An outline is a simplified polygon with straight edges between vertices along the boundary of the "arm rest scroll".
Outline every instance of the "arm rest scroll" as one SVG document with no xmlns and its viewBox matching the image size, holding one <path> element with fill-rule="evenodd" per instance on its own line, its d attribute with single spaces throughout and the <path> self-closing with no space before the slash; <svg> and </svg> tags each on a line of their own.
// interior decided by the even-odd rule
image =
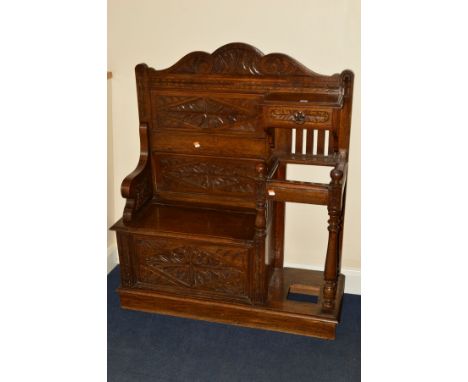
<svg viewBox="0 0 468 382">
<path fill-rule="evenodd" d="M 343 185 L 346 183 L 347 171 L 348 162 L 347 157 L 347 151 L 345 150 L 340 150 L 338 161 L 335 165 L 332 171 L 330 172 L 331 182 L 330 184 L 338 184 Z"/>
<path fill-rule="evenodd" d="M 121 187 L 121 195 L 128 200 L 127 201 L 124 209 L 123 218 L 124 222 L 130 222 L 135 214 L 147 201 L 151 199 L 152 195 L 151 169 L 149 157 L 149 149 L 148 128 L 147 124 L 141 124 L 139 129 L 140 137 L 140 156 L 138 164 L 134 171 L 123 180 Z"/>
<path fill-rule="evenodd" d="M 328 204 L 336 208 L 341 209 L 347 177 L 348 161 L 348 154 L 347 150 L 340 150 L 339 155 L 338 161 L 333 169 L 330 173 L 331 180 L 329 184 L 330 196 Z"/>
</svg>

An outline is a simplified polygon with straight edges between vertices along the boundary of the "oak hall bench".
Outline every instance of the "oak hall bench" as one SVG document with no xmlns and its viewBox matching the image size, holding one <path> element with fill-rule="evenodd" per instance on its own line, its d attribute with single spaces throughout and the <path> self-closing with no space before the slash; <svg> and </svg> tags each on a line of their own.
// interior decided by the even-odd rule
<svg viewBox="0 0 468 382">
<path fill-rule="evenodd" d="M 314 73 L 287 55 L 274 53 L 266 55 L 248 44 L 231 43 L 211 53 L 192 52 L 166 70 L 155 70 L 142 63 L 135 67 L 139 111 L 141 152 L 137 167 L 122 183 L 121 191 L 126 203 L 122 218 L 111 228 L 116 231 L 121 271 L 120 301 L 123 308 L 152 312 L 332 339 L 339 320 L 345 280 L 340 268 L 354 73 L 348 70 L 329 76 Z M 329 239 L 323 271 L 284 268 L 283 262 L 285 202 L 309 203 L 327 206 Z M 325 184 L 285 180 L 287 164 L 301 164 L 330 167 L 330 182 Z M 303 295 L 305 299 L 290 299 L 291 295 Z"/>
</svg>

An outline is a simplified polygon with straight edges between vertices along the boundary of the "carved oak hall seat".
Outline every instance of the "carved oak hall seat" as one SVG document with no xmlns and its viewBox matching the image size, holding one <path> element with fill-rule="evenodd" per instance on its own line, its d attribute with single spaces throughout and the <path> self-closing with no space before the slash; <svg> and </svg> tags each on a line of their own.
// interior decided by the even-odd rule
<svg viewBox="0 0 468 382">
<path fill-rule="evenodd" d="M 167 70 L 155 70 L 142 63 L 136 66 L 136 75 L 140 129 L 141 153 L 137 168 L 122 182 L 122 194 L 126 201 L 123 217 L 111 228 L 116 231 L 121 270 L 121 286 L 118 290 L 122 307 L 126 308 L 333 339 L 339 318 L 345 280 L 340 268 L 353 83 L 353 72 L 347 71 L 329 76 L 316 74 L 288 56 L 277 53 L 265 55 L 247 44 L 233 43 L 224 46 L 211 53 L 191 52 Z M 284 227 L 284 211 L 286 201 L 327 206 L 329 214 L 329 239 L 323 272 L 283 267 Z M 330 182 L 325 184 L 285 180 L 287 163 L 330 167 Z M 292 299 L 296 295 L 316 296 L 316 302 Z"/>
</svg>

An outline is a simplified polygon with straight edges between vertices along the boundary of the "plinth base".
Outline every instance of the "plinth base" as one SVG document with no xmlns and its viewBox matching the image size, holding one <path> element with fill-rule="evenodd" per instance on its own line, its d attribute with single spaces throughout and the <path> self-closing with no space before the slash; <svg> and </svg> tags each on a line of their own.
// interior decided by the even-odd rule
<svg viewBox="0 0 468 382">
<path fill-rule="evenodd" d="M 229 324 L 329 339 L 334 339 L 336 327 L 339 321 L 342 299 L 344 291 L 344 275 L 339 276 L 334 308 L 330 310 L 322 309 L 321 287 L 323 282 L 323 272 L 290 268 L 275 269 L 269 287 L 268 298 L 265 305 L 249 305 L 237 303 L 230 303 L 177 296 L 145 289 L 125 288 L 119 288 L 121 307 L 127 309 L 156 313 Z M 289 293 L 317 296 L 317 303 L 305 302 L 288 299 Z"/>
</svg>

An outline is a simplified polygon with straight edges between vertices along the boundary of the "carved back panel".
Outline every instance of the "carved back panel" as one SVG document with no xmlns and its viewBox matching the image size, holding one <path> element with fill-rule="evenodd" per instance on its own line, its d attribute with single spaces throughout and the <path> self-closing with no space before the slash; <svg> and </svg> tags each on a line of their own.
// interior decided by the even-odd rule
<svg viewBox="0 0 468 382">
<path fill-rule="evenodd" d="M 178 200 L 255 208 L 255 166 L 260 162 L 267 162 L 273 151 L 304 153 L 330 154 L 349 146 L 349 122 L 353 78 L 351 71 L 327 76 L 315 73 L 287 55 L 275 53 L 264 55 L 250 44 L 232 43 L 221 47 L 211 54 L 204 52 L 191 52 L 168 69 L 155 70 L 144 64 L 136 65 L 136 75 L 140 123 L 148 125 L 149 131 L 149 154 L 152 170 L 153 193 L 160 199 Z M 292 126 L 296 129 L 281 129 L 283 122 L 286 126 L 296 117 L 292 109 L 279 107 L 284 100 L 282 94 L 313 94 L 323 101 L 323 107 L 315 108 L 309 105 L 304 111 L 303 125 Z M 341 101 L 339 108 L 331 105 L 329 99 Z"/>
<path fill-rule="evenodd" d="M 184 93 L 186 94 L 152 91 L 153 125 L 155 129 L 165 129 L 201 133 L 242 134 L 252 136 L 262 136 L 261 126 L 258 122 L 259 117 L 258 108 L 260 96 L 249 94 L 233 94 L 190 92 Z"/>
</svg>

